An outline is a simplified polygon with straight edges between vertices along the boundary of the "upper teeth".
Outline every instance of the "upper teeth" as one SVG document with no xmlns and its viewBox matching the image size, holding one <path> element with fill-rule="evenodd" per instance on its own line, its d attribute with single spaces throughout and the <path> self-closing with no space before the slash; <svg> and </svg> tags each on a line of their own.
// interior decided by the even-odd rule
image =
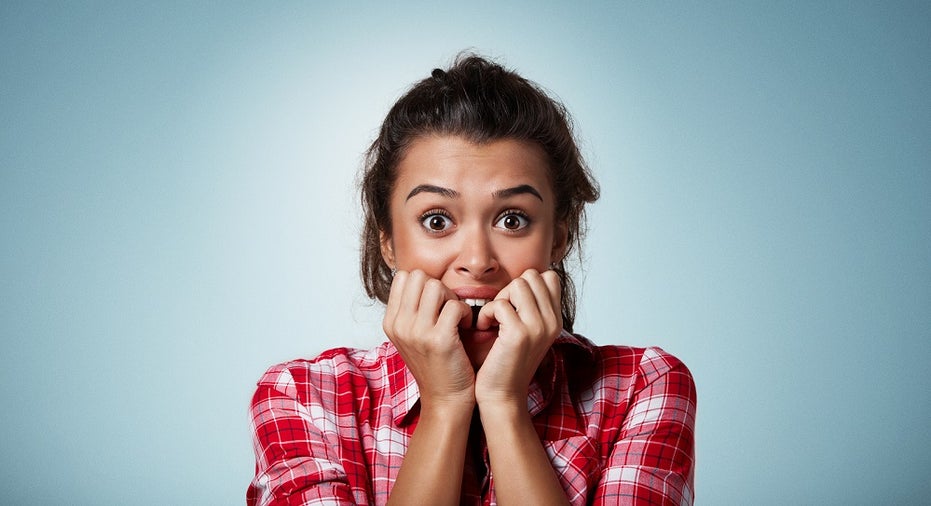
<svg viewBox="0 0 931 506">
<path fill-rule="evenodd" d="M 489 303 L 489 299 L 479 299 L 467 298 L 463 301 L 468 305 L 476 307 L 480 307 L 484 306 L 488 301 Z"/>
</svg>

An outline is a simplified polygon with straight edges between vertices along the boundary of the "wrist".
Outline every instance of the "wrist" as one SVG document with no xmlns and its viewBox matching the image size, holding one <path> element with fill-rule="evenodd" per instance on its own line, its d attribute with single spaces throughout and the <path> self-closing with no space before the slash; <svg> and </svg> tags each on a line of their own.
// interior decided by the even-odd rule
<svg viewBox="0 0 931 506">
<path fill-rule="evenodd" d="M 447 420 L 453 422 L 459 421 L 461 419 L 471 419 L 476 403 L 473 394 L 469 393 L 468 395 L 438 398 L 431 398 L 421 397 L 421 418 L 433 418 L 439 420 Z"/>
<path fill-rule="evenodd" d="M 475 396 L 476 404 L 482 409 L 493 409 L 497 410 L 510 409 L 520 409 L 525 410 L 529 393 L 527 387 L 515 389 L 507 388 L 481 388 L 482 385 L 477 385 Z"/>
<path fill-rule="evenodd" d="M 510 425 L 530 420 L 531 418 L 527 406 L 526 396 L 522 398 L 499 398 L 491 399 L 478 403 L 478 407 L 480 416 L 483 426 L 488 427 L 498 427 L 504 425 Z"/>
</svg>

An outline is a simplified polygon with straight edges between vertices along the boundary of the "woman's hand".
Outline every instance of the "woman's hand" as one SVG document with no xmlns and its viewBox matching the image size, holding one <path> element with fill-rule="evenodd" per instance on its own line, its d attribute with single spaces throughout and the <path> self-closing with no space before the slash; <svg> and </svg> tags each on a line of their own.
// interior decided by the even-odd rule
<svg viewBox="0 0 931 506">
<path fill-rule="evenodd" d="M 487 329 L 496 321 L 499 326 L 498 336 L 477 373 L 475 392 L 482 424 L 485 429 L 491 471 L 495 478 L 498 504 L 568 504 L 566 496 L 537 433 L 527 407 L 528 388 L 537 369 L 562 327 L 560 282 L 555 272 L 528 270 L 501 290 L 494 300 L 485 305 L 479 314 L 477 328 Z"/>
<path fill-rule="evenodd" d="M 383 328 L 390 341 L 395 345 L 418 384 L 424 409 L 454 407 L 471 410 L 474 405 L 474 370 L 461 342 L 458 329 L 460 322 L 471 319 L 471 308 L 463 302 L 447 287 L 438 280 L 430 277 L 420 270 L 410 272 L 398 271 L 392 283 L 383 324 Z"/>
<path fill-rule="evenodd" d="M 499 328 L 498 337 L 476 375 L 475 396 L 479 406 L 489 408 L 495 404 L 502 403 L 525 410 L 529 385 L 543 358 L 562 329 L 561 288 L 557 274 L 552 271 L 539 272 L 531 269 L 514 279 L 498 293 L 495 300 L 485 305 L 479 314 L 476 327 L 480 329 L 488 329 L 497 321 Z"/>
<path fill-rule="evenodd" d="M 460 322 L 471 318 L 471 309 L 439 281 L 418 270 L 410 272 L 398 271 L 393 279 L 383 323 L 385 333 L 398 350 L 419 387 L 421 407 L 420 417 L 389 498 L 389 504 L 458 504 L 470 422 L 475 405 L 473 368 L 461 342 L 458 329 Z"/>
</svg>

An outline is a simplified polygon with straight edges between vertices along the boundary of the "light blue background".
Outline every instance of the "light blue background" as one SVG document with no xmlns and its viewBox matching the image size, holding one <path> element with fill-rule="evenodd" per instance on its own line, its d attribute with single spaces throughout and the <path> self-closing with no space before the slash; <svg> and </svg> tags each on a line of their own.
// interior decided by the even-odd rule
<svg viewBox="0 0 931 506">
<path fill-rule="evenodd" d="M 592 209 L 578 330 L 599 342 L 662 346 L 688 363 L 699 385 L 697 504 L 920 504 L 931 498 L 931 33 L 929 2 L 797 2 L 463 3 L 457 7 L 420 3 L 89 3 L 4 2 L 0 8 L 0 285 L 0 401 L 0 494 L 5 504 L 241 504 L 254 466 L 246 411 L 255 381 L 268 365 L 337 345 L 370 346 L 380 342 L 380 310 L 363 297 L 356 267 L 359 224 L 354 182 L 361 156 L 388 107 L 407 86 L 469 46 L 501 60 L 560 96 L 573 113 L 585 154 L 602 185 L 603 197 Z"/>
</svg>

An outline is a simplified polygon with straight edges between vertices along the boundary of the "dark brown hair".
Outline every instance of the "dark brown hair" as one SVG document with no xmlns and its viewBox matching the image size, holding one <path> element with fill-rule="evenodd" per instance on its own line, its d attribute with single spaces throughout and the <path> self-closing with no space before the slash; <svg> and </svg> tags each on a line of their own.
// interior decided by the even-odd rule
<svg viewBox="0 0 931 506">
<path fill-rule="evenodd" d="M 434 69 L 431 76 L 418 82 L 394 104 L 383 123 L 378 136 L 367 152 L 360 185 L 365 227 L 362 234 L 361 273 L 366 292 L 370 296 L 386 303 L 391 283 L 391 273 L 381 254 L 380 231 L 390 236 L 392 228 L 389 205 L 392 190 L 397 177 L 397 166 L 413 141 L 426 135 L 448 135 L 459 136 L 477 144 L 503 139 L 534 142 L 543 148 L 549 163 L 549 174 L 555 197 L 555 222 L 565 222 L 568 231 L 566 256 L 575 247 L 581 248 L 581 240 L 584 230 L 584 205 L 598 199 L 598 188 L 586 167 L 573 137 L 570 117 L 562 104 L 551 98 L 537 85 L 491 61 L 475 55 L 462 55 L 446 70 Z M 564 257 L 554 261 L 554 269 L 562 283 L 562 313 L 564 327 L 571 332 L 575 315 L 575 291 L 573 282 L 566 270 Z"/>
</svg>

